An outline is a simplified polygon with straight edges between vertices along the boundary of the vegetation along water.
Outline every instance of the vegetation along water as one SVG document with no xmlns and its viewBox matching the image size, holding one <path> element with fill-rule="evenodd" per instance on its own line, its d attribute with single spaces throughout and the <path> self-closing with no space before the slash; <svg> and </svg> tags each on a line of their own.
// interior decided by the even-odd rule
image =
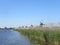
<svg viewBox="0 0 60 45">
<path fill-rule="evenodd" d="M 26 36 L 30 39 L 31 45 L 60 45 L 60 30 L 48 30 L 50 29 L 46 30 L 40 30 L 28 29 L 17 29 L 15 30 L 19 32 L 23 35 Z"/>
</svg>

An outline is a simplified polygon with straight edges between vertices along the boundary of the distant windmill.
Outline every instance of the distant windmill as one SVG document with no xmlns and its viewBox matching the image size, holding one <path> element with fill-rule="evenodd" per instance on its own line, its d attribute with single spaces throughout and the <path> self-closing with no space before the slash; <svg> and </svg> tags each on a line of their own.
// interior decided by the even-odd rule
<svg viewBox="0 0 60 45">
<path fill-rule="evenodd" d="M 40 23 L 40 27 L 44 27 L 42 26 L 46 24 L 43 24 L 43 21 L 42 23 L 43 19 Z"/>
</svg>

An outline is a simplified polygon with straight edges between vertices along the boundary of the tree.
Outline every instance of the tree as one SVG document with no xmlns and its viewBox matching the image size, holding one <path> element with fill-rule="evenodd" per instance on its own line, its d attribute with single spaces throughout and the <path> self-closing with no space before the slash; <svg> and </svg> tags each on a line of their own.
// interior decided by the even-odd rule
<svg viewBox="0 0 60 45">
<path fill-rule="evenodd" d="M 33 27 L 33 25 L 30 26 Z"/>
<path fill-rule="evenodd" d="M 28 26 L 25 26 L 26 29 Z"/>
<path fill-rule="evenodd" d="M 4 27 L 4 29 L 7 29 L 7 27 Z"/>
<path fill-rule="evenodd" d="M 24 26 L 21 27 L 24 28 Z"/>
</svg>

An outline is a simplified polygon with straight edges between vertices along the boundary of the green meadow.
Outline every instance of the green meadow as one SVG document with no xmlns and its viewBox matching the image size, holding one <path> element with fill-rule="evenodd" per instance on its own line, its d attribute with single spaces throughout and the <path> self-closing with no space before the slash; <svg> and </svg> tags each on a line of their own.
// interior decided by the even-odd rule
<svg viewBox="0 0 60 45">
<path fill-rule="evenodd" d="M 60 45 L 60 30 L 40 30 L 28 29 L 17 29 L 15 30 L 21 33 L 21 34 L 28 37 L 31 43 L 31 45 Z"/>
</svg>

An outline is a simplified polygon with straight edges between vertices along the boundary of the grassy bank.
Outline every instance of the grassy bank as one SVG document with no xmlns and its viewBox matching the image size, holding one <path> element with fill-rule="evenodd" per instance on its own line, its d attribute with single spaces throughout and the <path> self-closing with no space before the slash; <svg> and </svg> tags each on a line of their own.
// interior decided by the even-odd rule
<svg viewBox="0 0 60 45">
<path fill-rule="evenodd" d="M 37 30 L 25 29 L 17 29 L 17 31 L 18 31 L 23 35 L 27 36 L 30 40 L 32 44 L 37 45 L 60 45 L 60 31 L 58 30 Z"/>
</svg>

